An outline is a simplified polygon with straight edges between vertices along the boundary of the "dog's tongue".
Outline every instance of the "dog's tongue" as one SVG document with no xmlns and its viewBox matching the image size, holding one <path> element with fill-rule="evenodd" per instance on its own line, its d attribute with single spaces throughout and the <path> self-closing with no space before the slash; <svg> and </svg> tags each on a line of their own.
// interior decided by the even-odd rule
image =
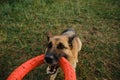
<svg viewBox="0 0 120 80">
<path fill-rule="evenodd" d="M 58 66 L 59 65 L 50 65 L 47 69 L 47 74 L 51 74 L 51 75 L 55 73 L 56 73 Z"/>
</svg>

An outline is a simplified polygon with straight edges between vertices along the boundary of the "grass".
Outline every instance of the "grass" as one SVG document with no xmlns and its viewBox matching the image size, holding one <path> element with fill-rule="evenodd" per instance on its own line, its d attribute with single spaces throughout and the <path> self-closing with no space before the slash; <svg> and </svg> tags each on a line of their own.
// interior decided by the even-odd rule
<svg viewBox="0 0 120 80">
<path fill-rule="evenodd" d="M 54 34 L 58 34 L 63 30 L 67 28 L 72 27 L 76 30 L 83 43 L 83 46 L 81 51 L 79 55 L 79 61 L 76 72 L 77 74 L 77 80 L 119 80 L 120 78 L 120 35 L 119 37 L 120 31 L 120 1 L 118 0 L 1 0 L 0 3 L 0 80 L 5 80 L 12 71 L 27 60 L 38 55 L 39 55 L 45 51 L 46 39 L 46 32 L 51 30 Z M 28 74 L 24 79 L 25 80 L 48 80 L 50 76 L 46 75 L 45 70 L 46 66 L 44 65 L 42 66 L 37 68 Z M 64 76 L 59 75 L 56 80 L 62 80 Z"/>
</svg>

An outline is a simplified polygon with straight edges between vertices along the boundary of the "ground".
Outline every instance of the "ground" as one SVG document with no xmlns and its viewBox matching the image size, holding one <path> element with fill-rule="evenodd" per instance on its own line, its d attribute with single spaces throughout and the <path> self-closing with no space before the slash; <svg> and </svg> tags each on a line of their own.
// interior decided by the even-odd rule
<svg viewBox="0 0 120 80">
<path fill-rule="evenodd" d="M 44 53 L 46 45 L 47 40 L 46 37 L 46 31 L 50 31 L 54 34 L 60 34 L 60 32 L 67 28 L 73 27 L 77 32 L 79 37 L 80 37 L 83 44 L 81 52 L 79 54 L 79 63 L 78 63 L 76 72 L 77 76 L 77 80 L 119 80 L 120 78 L 120 5 L 120 1 L 118 0 L 1 0 L 0 3 L 0 80 L 5 80 L 11 72 L 21 64 L 31 58 L 41 54 Z M 45 68 L 47 67 L 44 65 L 42 66 L 37 68 L 30 72 L 24 79 L 25 80 L 49 80 L 49 75 L 46 75 Z M 63 80 L 63 75 L 59 74 L 59 75 L 56 80 Z"/>
</svg>

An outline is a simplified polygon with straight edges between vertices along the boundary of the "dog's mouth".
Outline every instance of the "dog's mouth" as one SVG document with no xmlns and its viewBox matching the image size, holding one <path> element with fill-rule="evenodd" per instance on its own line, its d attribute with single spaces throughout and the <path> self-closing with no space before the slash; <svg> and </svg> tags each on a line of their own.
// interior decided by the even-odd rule
<svg viewBox="0 0 120 80">
<path fill-rule="evenodd" d="M 45 58 L 45 62 L 49 65 L 46 71 L 48 72 L 46 73 L 51 75 L 56 73 L 59 67 L 59 64 L 58 63 L 60 58 L 63 57 L 67 58 L 67 55 L 66 54 L 63 54 L 59 55 L 59 57 L 55 55 L 46 55 Z"/>
<path fill-rule="evenodd" d="M 53 65 L 49 65 L 47 69 L 47 74 L 50 74 L 51 75 L 56 73 L 58 69 L 59 65 L 57 64 L 51 64 Z"/>
</svg>

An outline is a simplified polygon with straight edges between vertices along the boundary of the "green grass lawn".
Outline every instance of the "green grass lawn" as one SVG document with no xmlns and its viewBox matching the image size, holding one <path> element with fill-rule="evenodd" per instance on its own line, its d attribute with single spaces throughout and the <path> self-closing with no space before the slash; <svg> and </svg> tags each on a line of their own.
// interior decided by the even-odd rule
<svg viewBox="0 0 120 80">
<path fill-rule="evenodd" d="M 77 74 L 77 80 L 119 80 L 120 78 L 120 0 L 1 0 L 0 3 L 0 80 L 5 80 L 12 71 L 20 65 L 29 59 L 38 55 L 45 52 L 44 51 L 46 46 L 46 32 L 49 31 L 53 32 L 53 34 L 58 34 L 63 30 L 70 27 L 74 27 L 82 41 L 83 45 L 82 49 L 79 55 L 79 61 L 76 72 Z M 35 69 L 28 74 L 24 79 L 25 80 L 49 80 L 49 75 L 46 74 L 45 70 L 46 68 L 46 64 Z M 63 75 L 59 74 L 56 80 L 63 80 Z"/>
</svg>

